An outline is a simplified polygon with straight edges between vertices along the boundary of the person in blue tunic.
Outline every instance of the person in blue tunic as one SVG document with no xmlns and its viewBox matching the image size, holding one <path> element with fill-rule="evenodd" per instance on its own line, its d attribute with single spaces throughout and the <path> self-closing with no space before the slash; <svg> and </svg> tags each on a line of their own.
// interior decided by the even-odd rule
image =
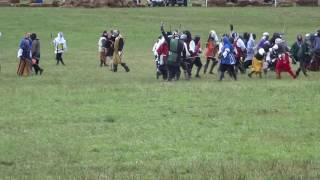
<svg viewBox="0 0 320 180">
<path fill-rule="evenodd" d="M 19 76 L 27 76 L 30 74 L 31 70 L 31 52 L 32 42 L 30 38 L 30 33 L 26 33 L 25 37 L 20 41 L 18 54 L 18 58 L 20 58 L 19 67 L 18 65 L 17 74 Z"/>
<path fill-rule="evenodd" d="M 223 44 L 220 50 L 220 74 L 219 81 L 221 81 L 223 80 L 225 71 L 228 71 L 231 77 L 235 80 L 237 80 L 236 72 L 234 67 L 236 62 L 234 53 L 234 49 L 227 36 L 224 36 L 223 39 Z"/>
</svg>

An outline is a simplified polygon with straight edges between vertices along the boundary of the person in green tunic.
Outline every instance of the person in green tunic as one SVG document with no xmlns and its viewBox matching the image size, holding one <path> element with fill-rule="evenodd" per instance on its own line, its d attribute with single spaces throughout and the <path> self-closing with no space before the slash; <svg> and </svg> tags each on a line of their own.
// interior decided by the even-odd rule
<svg viewBox="0 0 320 180">
<path fill-rule="evenodd" d="M 174 32 L 172 36 L 173 37 L 169 37 L 166 32 L 165 32 L 163 27 L 163 23 L 161 23 L 161 31 L 164 38 L 166 42 L 169 46 L 169 53 L 167 61 L 167 63 L 169 74 L 168 81 L 172 81 L 175 77 L 175 80 L 179 80 L 179 74 L 181 73 L 179 67 L 180 69 L 180 65 L 183 58 L 184 60 L 186 56 L 184 49 L 184 42 L 180 39 L 179 38 L 178 33 Z"/>
</svg>

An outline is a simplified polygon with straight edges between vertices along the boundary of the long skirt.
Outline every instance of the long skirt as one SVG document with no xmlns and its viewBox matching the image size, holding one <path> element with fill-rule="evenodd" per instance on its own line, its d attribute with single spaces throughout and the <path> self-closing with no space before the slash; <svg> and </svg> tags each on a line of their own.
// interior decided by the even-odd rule
<svg viewBox="0 0 320 180">
<path fill-rule="evenodd" d="M 263 61 L 262 60 L 258 60 L 255 56 L 252 61 L 252 71 L 258 73 L 262 72 L 263 66 Z"/>
<path fill-rule="evenodd" d="M 20 59 L 20 62 L 18 66 L 17 73 L 18 76 L 28 76 L 30 74 L 31 68 L 31 62 L 27 59 Z"/>
</svg>

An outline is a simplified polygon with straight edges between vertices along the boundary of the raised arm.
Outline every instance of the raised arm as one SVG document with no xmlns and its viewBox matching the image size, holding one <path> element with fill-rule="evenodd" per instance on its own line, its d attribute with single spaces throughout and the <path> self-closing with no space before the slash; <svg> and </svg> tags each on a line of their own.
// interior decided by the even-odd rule
<svg viewBox="0 0 320 180">
<path fill-rule="evenodd" d="M 164 32 L 163 22 L 161 22 L 161 32 L 163 36 L 164 37 L 166 42 L 169 44 L 170 43 L 170 39 L 167 35 L 165 31 Z"/>
</svg>

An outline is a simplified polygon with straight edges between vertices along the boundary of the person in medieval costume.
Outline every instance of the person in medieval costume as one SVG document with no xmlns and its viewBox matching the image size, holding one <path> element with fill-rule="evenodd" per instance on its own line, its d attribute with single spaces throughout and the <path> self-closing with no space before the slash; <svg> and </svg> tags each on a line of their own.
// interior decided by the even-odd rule
<svg viewBox="0 0 320 180">
<path fill-rule="evenodd" d="M 263 63 L 263 71 L 265 76 L 267 76 L 268 71 L 271 70 L 271 64 L 276 63 L 271 61 L 273 61 L 273 60 L 271 55 L 273 51 L 272 47 L 271 46 L 269 41 L 267 41 L 262 47 L 266 53 L 265 56 Z"/>
<path fill-rule="evenodd" d="M 165 40 L 168 45 L 169 49 L 169 54 L 167 59 L 168 75 L 168 81 L 172 81 L 175 77 L 177 81 L 179 77 L 177 75 L 179 72 L 179 70 L 182 59 L 185 59 L 185 53 L 183 53 L 184 47 L 184 43 L 179 37 L 177 33 L 173 33 L 171 38 L 170 39 L 164 30 L 163 23 L 161 23 L 161 32 Z"/>
<path fill-rule="evenodd" d="M 220 74 L 219 81 L 221 81 L 224 79 L 224 75 L 225 71 L 228 71 L 230 76 L 235 80 L 237 80 L 236 72 L 235 71 L 234 66 L 236 62 L 234 53 L 234 49 L 228 37 L 226 36 L 224 36 L 222 42 L 223 40 L 223 43 L 220 50 L 219 49 L 220 63 L 220 68 L 219 66 Z"/>
<path fill-rule="evenodd" d="M 305 33 L 305 38 L 304 43 L 305 47 L 304 58 L 303 58 L 305 63 L 306 69 L 307 70 L 309 70 L 312 59 L 312 50 L 311 46 L 312 46 L 311 36 L 308 32 L 306 35 Z"/>
<path fill-rule="evenodd" d="M 205 75 L 209 66 L 210 61 L 212 61 L 212 63 L 209 72 L 211 74 L 213 74 L 213 70 L 216 65 L 218 62 L 217 58 L 216 57 L 217 53 L 219 49 L 219 39 L 215 31 L 213 30 L 211 31 L 210 31 L 208 39 L 206 45 L 206 50 L 205 55 L 206 59 L 206 63 L 204 67 L 204 73 Z"/>
<path fill-rule="evenodd" d="M 283 39 L 283 34 L 278 32 L 274 32 L 272 36 L 269 41 L 272 47 L 273 46 L 276 44 L 276 41 L 275 43 L 276 39 Z"/>
<path fill-rule="evenodd" d="M 39 63 L 40 59 L 40 41 L 37 37 L 36 33 L 32 33 L 30 36 L 30 37 L 32 41 L 31 56 L 32 54 L 32 65 L 34 69 L 36 75 L 38 75 L 39 72 L 40 76 L 42 74 L 44 70 L 40 67 Z"/>
<path fill-rule="evenodd" d="M 275 51 L 278 57 L 276 61 L 276 65 L 275 69 L 276 71 L 277 79 L 281 79 L 281 72 L 285 71 L 289 73 L 292 77 L 294 80 L 296 77 L 296 76 L 293 72 L 290 63 L 290 58 L 289 54 L 288 49 L 283 40 L 279 38 L 275 39 L 275 44 L 273 47 L 274 50 L 275 48 Z"/>
<path fill-rule="evenodd" d="M 110 67 L 110 70 L 113 71 L 113 65 L 112 61 L 114 52 L 114 42 L 115 38 L 112 37 L 112 33 L 113 31 L 109 32 L 107 34 L 106 42 L 104 47 L 106 51 L 106 62 L 108 66 L 108 60 L 110 63 L 109 62 Z"/>
<path fill-rule="evenodd" d="M 108 35 L 107 31 L 103 31 L 103 32 L 100 38 L 99 37 L 98 45 L 98 49 L 100 60 L 100 67 L 107 66 L 106 59 L 106 46 Z"/>
<path fill-rule="evenodd" d="M 124 63 L 122 59 L 123 55 L 124 45 L 124 39 L 120 33 L 119 30 L 113 30 L 112 35 L 113 40 L 114 38 L 113 51 L 114 49 L 113 56 L 113 72 L 117 72 L 117 68 L 119 64 L 124 68 L 126 72 L 129 72 L 130 70 L 128 66 Z"/>
<path fill-rule="evenodd" d="M 183 57 L 180 65 L 184 72 L 184 75 L 186 80 L 190 80 L 191 76 L 191 68 L 192 60 L 193 60 L 191 56 L 192 51 L 195 45 L 193 39 L 191 42 L 192 44 L 190 49 L 189 50 L 188 43 L 188 37 L 187 33 L 185 33 L 179 36 L 180 40 L 182 40 L 184 45 L 183 51 L 181 53 L 181 57 Z M 177 74 L 178 76 L 179 79 L 179 70 Z M 182 55 L 185 54 L 185 56 Z"/>
<path fill-rule="evenodd" d="M 312 49 L 313 54 L 312 59 L 312 61 L 310 65 L 310 70 L 313 71 L 319 71 L 320 69 L 320 29 L 319 29 L 316 34 L 313 38 Z"/>
<path fill-rule="evenodd" d="M 234 32 L 232 35 L 233 41 L 234 39 L 233 45 L 235 54 L 236 62 L 235 66 L 235 70 L 237 73 L 240 69 L 241 74 L 245 72 L 243 66 L 243 62 L 245 58 L 246 54 L 246 47 L 244 41 L 239 37 L 238 33 Z"/>
<path fill-rule="evenodd" d="M 191 55 L 193 58 L 193 60 L 191 66 L 191 71 L 194 65 L 197 67 L 197 68 L 195 77 L 200 78 L 200 75 L 199 74 L 202 67 L 202 64 L 200 56 L 202 52 L 200 38 L 201 37 L 196 35 L 194 39 L 195 46 L 193 54 Z"/>
<path fill-rule="evenodd" d="M 62 32 L 59 32 L 57 36 L 53 41 L 53 44 L 55 49 L 56 59 L 57 63 L 55 64 L 59 65 L 60 61 L 64 66 L 65 64 L 63 60 L 63 53 L 67 51 L 67 43 Z"/>
<path fill-rule="evenodd" d="M 250 33 L 248 40 L 246 44 L 247 44 L 246 47 L 247 51 L 246 56 L 244 60 L 244 70 L 248 69 L 250 65 L 251 66 L 252 65 L 252 61 L 254 56 L 255 50 L 255 38 L 256 38 L 255 34 Z"/>
<path fill-rule="evenodd" d="M 250 73 L 247 75 L 251 78 L 253 74 L 259 75 L 260 78 L 262 78 L 263 63 L 265 54 L 265 50 L 262 48 L 260 48 L 256 54 L 254 56 L 252 61 L 252 65 L 251 69 L 252 69 Z"/>
<path fill-rule="evenodd" d="M 31 70 L 31 53 L 32 41 L 30 38 L 30 33 L 26 33 L 25 37 L 21 40 L 19 46 L 18 57 L 20 60 L 17 71 L 17 75 L 20 76 L 27 76 L 30 74 Z"/>
<path fill-rule="evenodd" d="M 162 41 L 162 37 L 159 43 L 161 43 L 161 45 L 157 48 L 156 53 L 157 51 L 157 80 L 161 74 L 163 79 L 163 80 L 167 80 L 168 76 L 167 64 L 167 60 L 169 53 L 169 48 L 167 42 L 163 41 L 165 42 Z"/>
<path fill-rule="evenodd" d="M 264 45 L 267 43 L 269 43 L 269 33 L 268 32 L 264 32 L 262 37 L 258 43 L 257 48 L 258 51 L 260 48 L 264 48 Z"/>
<path fill-rule="evenodd" d="M 186 55 L 188 56 L 187 59 L 189 65 L 190 75 L 191 76 L 192 69 L 194 65 L 197 67 L 196 73 L 195 77 L 200 78 L 199 72 L 200 72 L 202 65 L 200 56 L 201 52 L 201 47 L 200 36 L 195 36 L 195 37 L 193 40 L 190 31 L 185 31 L 184 33 L 187 37 L 185 42 L 187 46 L 186 47 Z"/>
<path fill-rule="evenodd" d="M 159 36 L 157 40 L 153 46 L 152 51 L 154 56 L 154 60 L 156 67 L 156 78 L 158 79 L 162 74 L 160 70 L 161 63 L 160 62 L 160 56 L 162 54 L 162 50 L 164 49 L 159 50 L 160 51 L 158 54 L 158 50 L 162 44 L 163 44 L 164 38 L 161 37 L 163 36 Z M 162 40 L 163 38 L 163 42 Z M 159 54 L 160 52 L 160 55 Z"/>
<path fill-rule="evenodd" d="M 308 56 L 308 47 L 307 43 L 303 40 L 303 38 L 301 34 L 300 34 L 298 35 L 297 36 L 297 41 L 292 45 L 291 49 L 291 53 L 293 57 L 296 61 L 299 61 L 299 67 L 296 72 L 296 76 L 299 76 L 300 71 L 302 71 L 305 76 L 307 76 L 307 72 L 306 68 L 309 54 Z"/>
</svg>

